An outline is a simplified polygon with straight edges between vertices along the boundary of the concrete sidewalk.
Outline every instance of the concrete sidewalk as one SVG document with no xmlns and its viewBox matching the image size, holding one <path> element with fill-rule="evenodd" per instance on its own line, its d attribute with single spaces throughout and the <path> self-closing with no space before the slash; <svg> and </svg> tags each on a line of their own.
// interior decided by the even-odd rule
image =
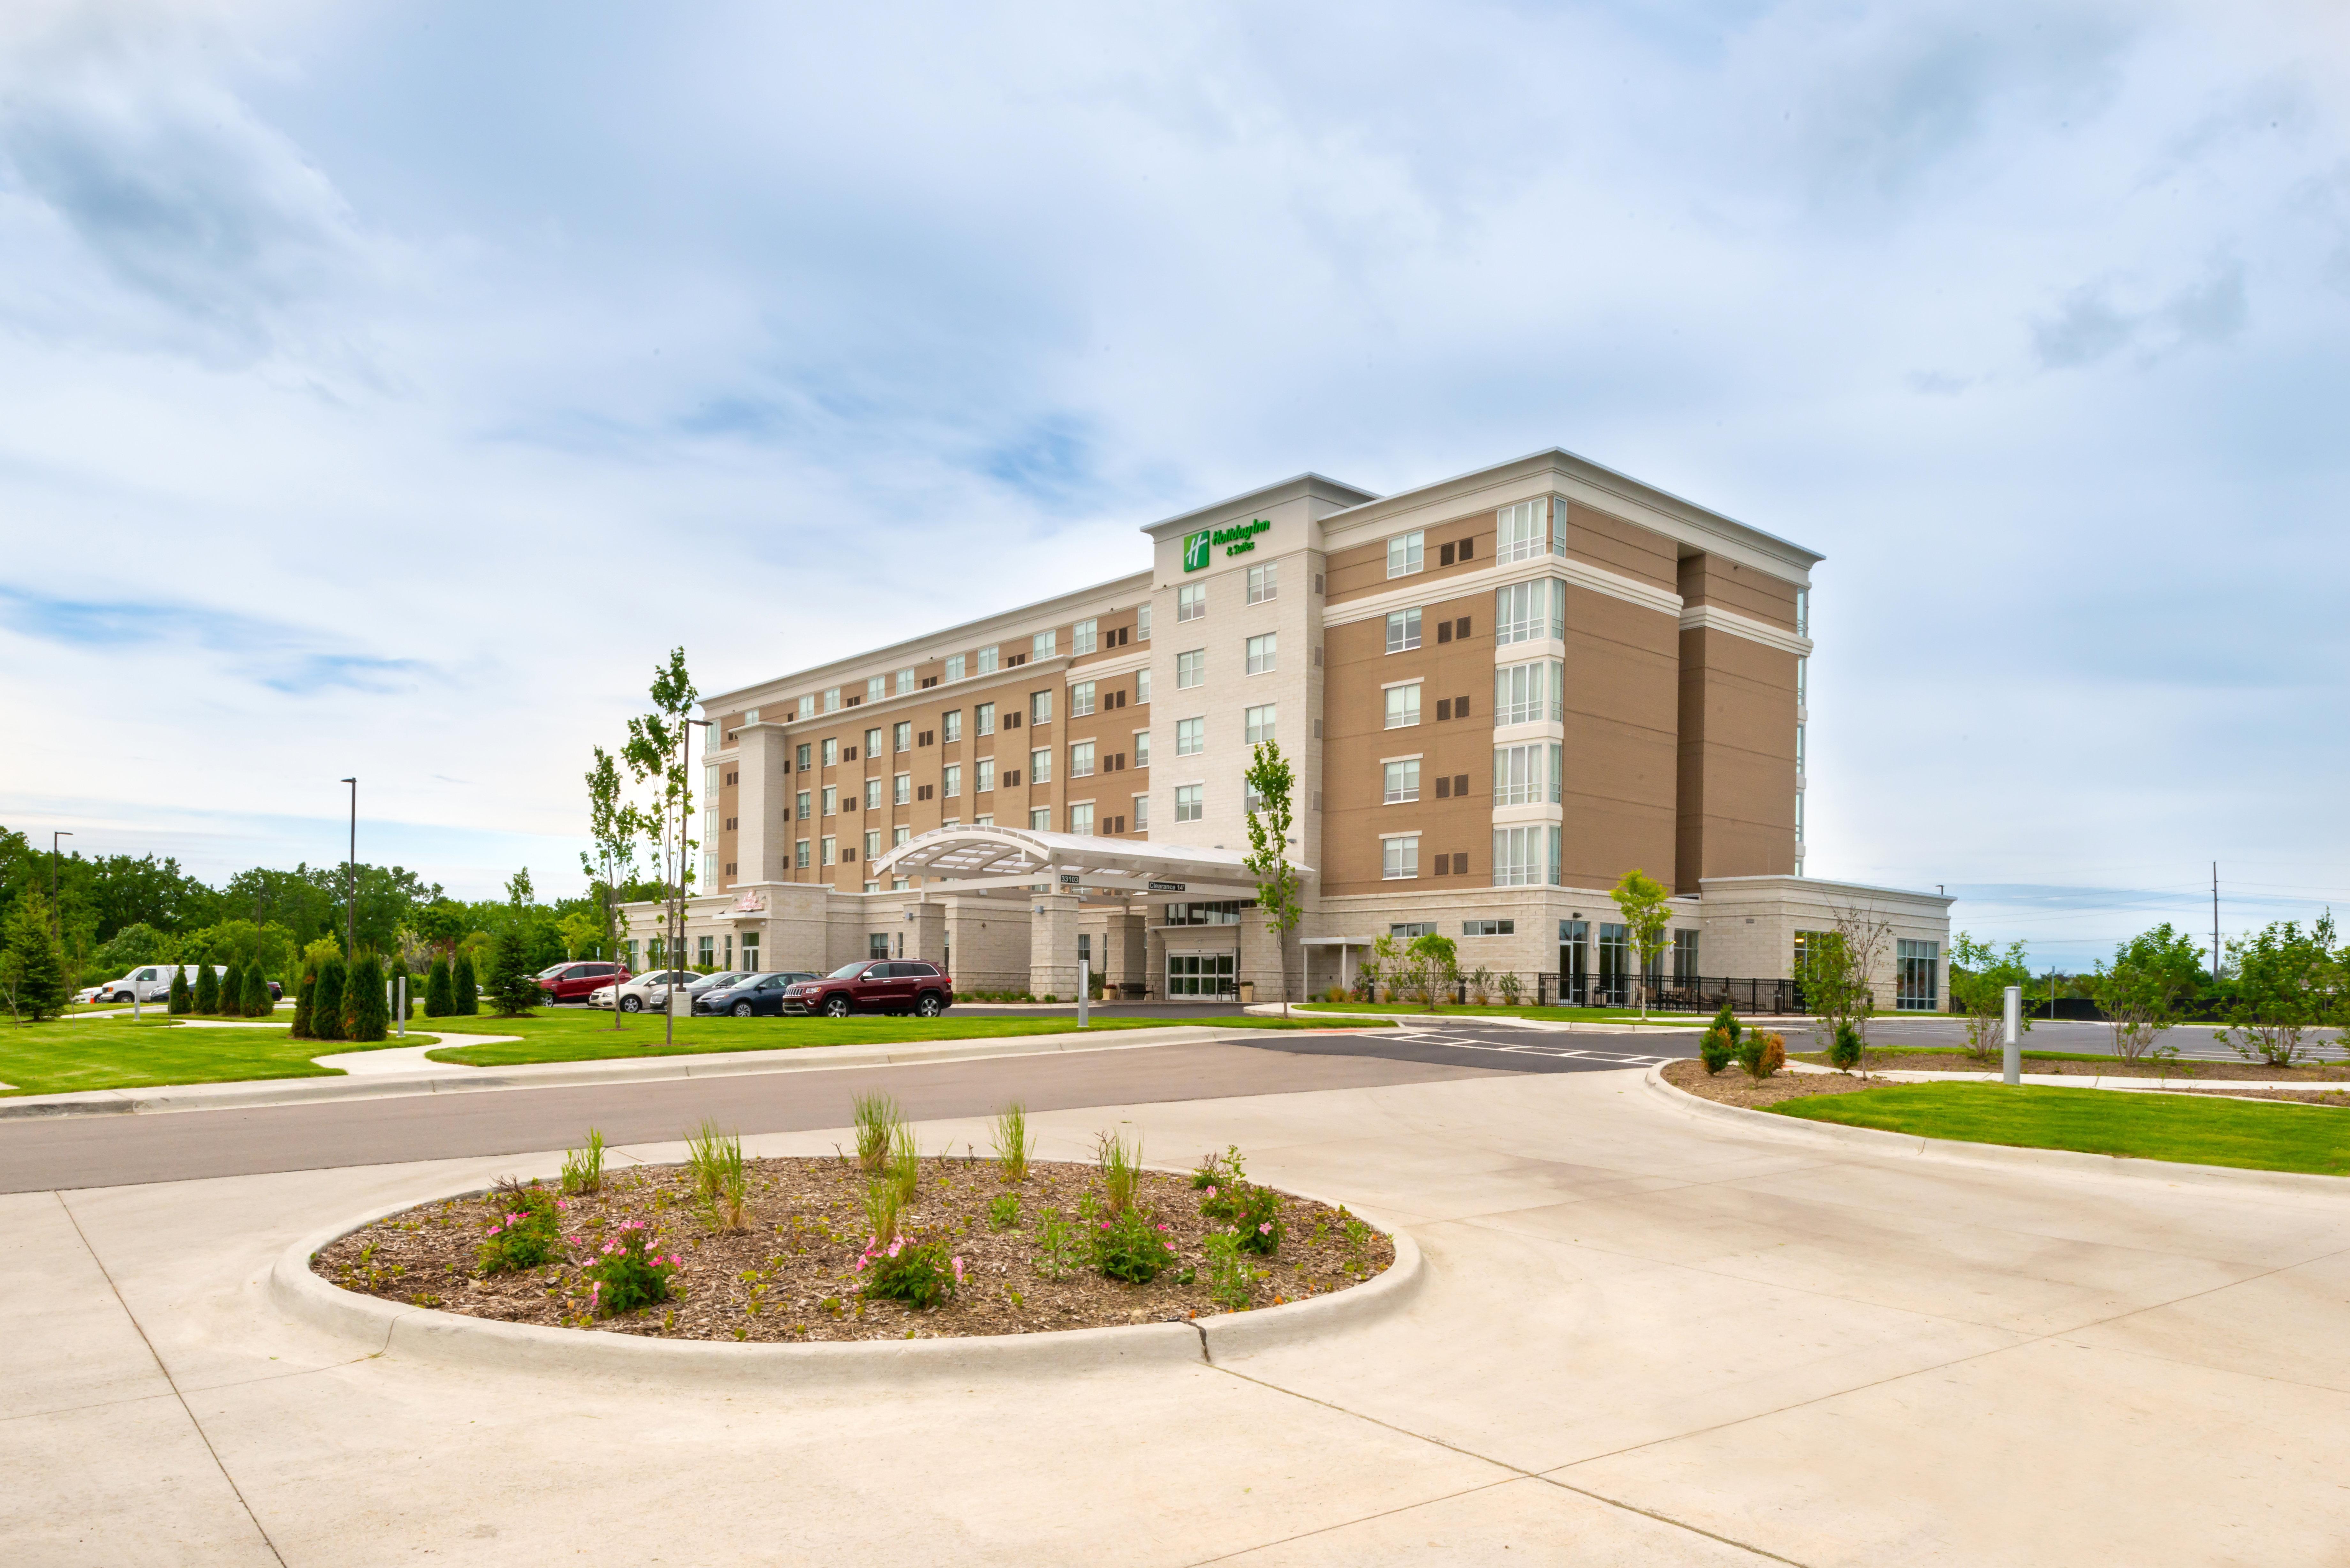
<svg viewBox="0 0 2350 1568">
<path fill-rule="evenodd" d="M 1038 1116 L 1049 1156 L 1085 1158 L 1097 1129 L 1124 1125 L 1160 1164 L 1237 1142 L 1259 1179 L 1349 1203 L 1419 1241 L 1429 1278 L 1400 1314 L 1232 1362 L 843 1392 L 482 1371 L 340 1340 L 282 1320 L 262 1289 L 270 1262 L 298 1236 L 375 1207 L 556 1168 L 555 1154 L 0 1198 L 0 1318 L 13 1352 L 0 1366 L 0 1533 L 16 1561 L 46 1564 L 544 1563 L 1378 1563 L 1437 1560 L 1590 1564 L 2338 1563 L 2349 1503 L 2332 1451 L 2350 1420 L 2350 1346 L 2335 1330 L 2350 1287 L 2350 1201 L 2101 1176 L 1949 1166 L 1789 1146 L 1669 1112 L 1629 1073 L 1505 1077 Z M 840 1132 L 746 1139 L 754 1152 L 828 1152 Z M 974 1121 L 925 1123 L 925 1140 L 985 1141 Z"/>
</svg>

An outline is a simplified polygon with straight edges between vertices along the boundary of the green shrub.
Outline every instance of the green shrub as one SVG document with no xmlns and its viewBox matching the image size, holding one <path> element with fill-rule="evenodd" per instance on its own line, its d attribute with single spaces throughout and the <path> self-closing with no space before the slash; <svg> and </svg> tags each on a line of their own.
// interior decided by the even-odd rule
<svg viewBox="0 0 2350 1568">
<path fill-rule="evenodd" d="M 1082 1240 L 1056 1206 L 1045 1206 L 1040 1212 L 1037 1224 L 1036 1251 L 1033 1262 L 1037 1273 L 1048 1279 L 1062 1279 L 1076 1272 L 1080 1265 Z"/>
<path fill-rule="evenodd" d="M 1724 1033 L 1733 1047 L 1738 1044 L 1743 1032 L 1729 1003 L 1726 1000 L 1711 1023 L 1711 1027 Z"/>
<path fill-rule="evenodd" d="M 1757 1082 L 1768 1077 L 1784 1065 L 1786 1058 L 1783 1041 L 1780 1035 L 1757 1030 L 1749 1030 L 1738 1046 L 1737 1056 L 1741 1065 Z"/>
<path fill-rule="evenodd" d="M 598 1316 L 624 1315 L 671 1298 L 670 1280 L 681 1264 L 675 1253 L 659 1254 L 651 1250 L 656 1235 L 646 1221 L 634 1220 L 624 1222 L 601 1246 L 596 1257 L 581 1272 L 590 1282 L 590 1312 Z"/>
<path fill-rule="evenodd" d="M 862 1293 L 868 1299 L 901 1301 L 919 1310 L 931 1310 L 952 1296 L 962 1282 L 964 1268 L 961 1256 L 950 1257 L 943 1242 L 913 1243 L 899 1236 L 884 1248 L 869 1244 L 854 1267 L 863 1277 Z"/>
<path fill-rule="evenodd" d="M 536 1186 L 522 1188 L 508 1184 L 490 1196 L 498 1211 L 477 1251 L 477 1263 L 485 1275 L 540 1267 L 556 1257 L 560 1246 L 559 1212 L 556 1199 Z"/>
<path fill-rule="evenodd" d="M 1230 1218 L 1229 1214 L 1209 1208 L 1217 1194 L 1228 1189 L 1236 1192 L 1246 1185 L 1243 1158 L 1236 1146 L 1229 1146 L 1223 1155 L 1207 1155 L 1192 1173 L 1192 1189 L 1209 1192 L 1211 1198 L 1203 1199 L 1201 1212 L 1211 1219 Z"/>
<path fill-rule="evenodd" d="M 1093 1264 L 1106 1277 L 1131 1283 L 1147 1283 L 1173 1263 L 1177 1253 L 1165 1224 L 1153 1221 L 1140 1209 L 1128 1207 L 1097 1221 L 1092 1240 Z"/>
<path fill-rule="evenodd" d="M 62 948 L 52 929 L 49 900 L 38 890 L 26 890 L 17 899 L 6 920 L 5 950 L 0 951 L 0 990 L 5 990 L 6 1004 L 18 1023 L 36 1022 L 60 1015 L 71 999 Z"/>
<path fill-rule="evenodd" d="M 195 1015 L 211 1016 L 218 1012 L 220 991 L 220 976 L 207 961 L 198 966 L 197 977 L 193 988 L 192 1005 Z"/>
<path fill-rule="evenodd" d="M 266 1017 L 274 1013 L 275 1006 L 266 978 L 257 962 L 245 970 L 242 996 L 242 1012 L 248 1017 Z"/>
<path fill-rule="evenodd" d="M 1245 1188 L 1235 1204 L 1232 1220 L 1241 1250 L 1262 1256 L 1274 1256 L 1278 1251 L 1285 1231 L 1278 1194 L 1268 1189 L 1253 1186 Z"/>
<path fill-rule="evenodd" d="M 991 1200 L 988 1210 L 990 1230 L 1000 1232 L 1014 1229 L 1020 1221 L 1020 1205 L 1016 1195 L 1007 1192 L 997 1195 Z"/>
<path fill-rule="evenodd" d="M 404 1002 L 407 1019 L 413 1019 L 416 1012 L 415 984 L 409 970 L 404 953 L 395 952 L 387 977 L 390 983 L 391 1006 L 396 1017 Z"/>
<path fill-rule="evenodd" d="M 442 1017 L 452 1014 L 455 1009 L 451 967 L 446 955 L 436 955 L 429 971 L 425 988 L 424 1012 L 428 1017 Z"/>
<path fill-rule="evenodd" d="M 1254 1287 L 1264 1274 L 1248 1263 L 1243 1256 L 1236 1237 L 1227 1232 L 1212 1232 L 1204 1239 L 1203 1247 L 1209 1264 L 1209 1293 L 1211 1302 L 1225 1311 L 1245 1311 L 1253 1304 Z"/>
<path fill-rule="evenodd" d="M 452 967 L 453 1002 L 452 1009 L 452 1015 L 471 1016 L 479 1012 L 479 989 L 473 960 L 470 952 L 459 952 Z"/>
<path fill-rule="evenodd" d="M 520 931 L 511 931 L 499 936 L 493 947 L 485 992 L 491 1001 L 495 1017 L 527 1016 L 545 996 L 531 970 L 525 940 Z"/>
<path fill-rule="evenodd" d="M 320 963 L 317 970 L 309 1020 L 310 1038 L 331 1041 L 342 1039 L 342 1005 L 346 972 L 343 960 L 338 956 L 329 956 Z"/>
<path fill-rule="evenodd" d="M 1733 1036 L 1724 1033 L 1720 1028 L 1710 1026 L 1700 1038 L 1700 1059 L 1709 1075 L 1718 1075 L 1726 1068 L 1736 1055 L 1738 1048 Z"/>
<path fill-rule="evenodd" d="M 242 1016 L 244 968 L 240 961 L 233 956 L 219 978 L 213 1012 L 215 1015 Z"/>
<path fill-rule="evenodd" d="M 184 1015 L 190 1012 L 193 1004 L 192 990 L 188 980 L 185 965 L 174 965 L 167 1005 L 167 1012 L 172 1015 Z"/>
<path fill-rule="evenodd" d="M 1840 1070 L 1849 1072 L 1860 1064 L 1863 1054 L 1863 1043 L 1857 1030 L 1849 1020 L 1838 1023 L 1830 1044 L 1828 1054 L 1830 1064 Z"/>
<path fill-rule="evenodd" d="M 314 967 L 306 967 L 297 981 L 296 989 L 296 1002 L 290 1032 L 291 1038 L 307 1039 L 313 1037 L 311 1025 L 314 997 L 317 981 L 317 972 Z"/>
<path fill-rule="evenodd" d="M 369 951 L 354 965 L 343 988 L 343 1038 L 357 1043 L 380 1042 L 389 1036 L 389 1010 L 385 996 L 385 979 L 380 959 Z"/>
</svg>

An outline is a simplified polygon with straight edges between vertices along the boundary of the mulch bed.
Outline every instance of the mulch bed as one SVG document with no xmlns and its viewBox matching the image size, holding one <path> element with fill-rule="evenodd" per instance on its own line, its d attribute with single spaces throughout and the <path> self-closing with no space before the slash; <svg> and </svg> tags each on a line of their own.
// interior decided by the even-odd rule
<svg viewBox="0 0 2350 1568">
<path fill-rule="evenodd" d="M 1662 1070 L 1666 1082 L 1702 1098 L 1746 1108 L 1762 1108 L 1792 1099 L 1815 1095 L 1852 1093 L 1887 1085 L 1889 1081 L 1839 1075 L 1780 1073 L 1758 1081 L 1735 1064 L 1710 1076 L 1700 1061 L 1686 1058 L 1667 1063 Z"/>
<path fill-rule="evenodd" d="M 2035 1060 L 2028 1056 L 2021 1063 L 2023 1074 L 2039 1075 L 2134 1077 L 2178 1083 L 2274 1080 L 2350 1083 L 2350 1063 L 2304 1064 L 2287 1068 L 2272 1067 L 2261 1062 L 2179 1060 L 2167 1065 L 2147 1061 L 2129 1063 L 2115 1058 L 2090 1061 Z M 1870 1065 L 1878 1071 L 2001 1072 L 2001 1064 L 1996 1057 L 1988 1064 L 1963 1052 L 1878 1052 L 1869 1054 Z M 1793 1053 L 1794 1058 L 1815 1064 L 1826 1064 L 1820 1052 Z"/>
<path fill-rule="evenodd" d="M 367 1225 L 314 1255 L 313 1271 L 343 1289 L 494 1320 L 681 1339 L 804 1342 L 1010 1334 L 1173 1320 L 1214 1314 L 1202 1241 L 1211 1231 L 1189 1178 L 1145 1171 L 1137 1204 L 1170 1229 L 1176 1263 L 1149 1284 L 1125 1284 L 1082 1266 L 1056 1279 L 1039 1272 L 1038 1220 L 1048 1206 L 1073 1222 L 1082 1199 L 1103 1192 L 1095 1165 L 1035 1162 L 1023 1184 L 1007 1188 L 992 1161 L 924 1158 L 917 1195 L 900 1222 L 913 1241 L 942 1241 L 965 1262 L 966 1282 L 955 1297 L 928 1312 L 860 1295 L 855 1263 L 868 1237 L 861 1203 L 867 1179 L 850 1161 L 823 1158 L 751 1159 L 744 1230 L 727 1231 L 697 1199 L 684 1167 L 639 1167 L 606 1174 L 601 1192 L 564 1199 L 565 1260 L 534 1270 L 482 1277 L 475 1251 L 505 1208 L 494 1195 L 430 1203 Z M 1250 1304 L 1263 1307 L 1347 1288 L 1383 1272 L 1395 1259 L 1392 1241 L 1375 1230 L 1350 1246 L 1345 1211 L 1281 1193 L 1284 1240 L 1276 1256 L 1248 1260 L 1263 1272 Z M 672 1301 L 624 1316 L 589 1319 L 580 1269 L 621 1223 L 637 1219 L 655 1229 L 658 1249 L 681 1258 Z M 1018 1198 L 1019 1222 L 1002 1232 L 990 1228 L 989 1203 L 1005 1191 Z"/>
</svg>

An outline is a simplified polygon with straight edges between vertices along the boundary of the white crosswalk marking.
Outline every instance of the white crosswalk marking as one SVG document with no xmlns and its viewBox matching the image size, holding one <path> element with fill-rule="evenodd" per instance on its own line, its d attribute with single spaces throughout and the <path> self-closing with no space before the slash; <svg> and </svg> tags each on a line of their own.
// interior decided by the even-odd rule
<svg viewBox="0 0 2350 1568">
<path fill-rule="evenodd" d="M 1651 1065 L 1675 1058 L 1650 1054 L 1608 1052 L 1520 1041 L 1503 1043 L 1472 1038 L 1440 1030 L 1407 1029 L 1399 1032 L 1406 1038 L 1422 1044 L 1501 1054 L 1537 1055 L 1557 1059 L 1576 1059 L 1633 1066 Z"/>
</svg>

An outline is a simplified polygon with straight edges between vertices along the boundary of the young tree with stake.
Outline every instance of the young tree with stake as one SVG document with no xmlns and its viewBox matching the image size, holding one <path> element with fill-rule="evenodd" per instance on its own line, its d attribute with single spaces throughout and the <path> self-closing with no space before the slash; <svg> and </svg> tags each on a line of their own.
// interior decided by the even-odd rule
<svg viewBox="0 0 2350 1568">
<path fill-rule="evenodd" d="M 1293 818 L 1294 770 L 1275 742 L 1268 741 L 1256 744 L 1245 780 L 1257 803 L 1246 814 L 1252 848 L 1245 863 L 1257 881 L 1257 902 L 1276 948 L 1284 1019 L 1290 1012 L 1286 961 L 1286 936 L 1297 927 L 1303 912 L 1298 871 L 1285 857 Z"/>
<path fill-rule="evenodd" d="M 1638 971 L 1636 983 L 1639 999 L 1640 1015 L 1645 1021 L 1648 1000 L 1648 974 L 1663 951 L 1669 916 L 1669 890 L 1637 867 L 1626 874 L 1612 893 L 1636 951 Z"/>
<path fill-rule="evenodd" d="M 683 899 L 690 875 L 690 855 L 696 845 L 689 836 L 692 799 L 687 754 L 688 718 L 699 694 L 688 673 L 681 647 L 673 649 L 666 666 L 657 666 L 650 691 L 655 712 L 629 720 L 629 739 L 622 756 L 638 784 L 653 784 L 660 829 L 656 862 L 663 869 L 668 912 L 664 950 L 681 960 L 683 952 Z M 664 1042 L 673 1042 L 674 1007 L 664 1007 Z M 673 841 L 669 829 L 673 819 L 676 828 Z"/>
</svg>

